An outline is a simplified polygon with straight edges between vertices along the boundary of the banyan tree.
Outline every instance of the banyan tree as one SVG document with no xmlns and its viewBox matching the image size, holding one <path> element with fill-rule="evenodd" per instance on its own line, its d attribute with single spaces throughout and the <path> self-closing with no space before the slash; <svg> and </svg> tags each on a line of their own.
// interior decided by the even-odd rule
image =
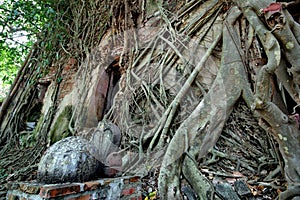
<svg viewBox="0 0 300 200">
<path fill-rule="evenodd" d="M 181 199 L 185 196 L 190 199 L 207 199 L 222 198 L 221 185 L 243 179 L 252 190 L 252 197 L 262 198 L 264 191 L 269 198 L 290 199 L 300 199 L 300 133 L 299 129 L 300 77 L 300 44 L 299 1 L 284 2 L 249 0 L 171 0 L 167 1 L 141 0 L 132 1 L 110 0 L 70 1 L 56 0 L 49 3 L 57 14 L 52 26 L 42 32 L 23 64 L 1 108 L 0 119 L 0 146 L 1 190 L 6 190 L 5 184 L 11 181 L 36 179 L 38 164 L 47 149 L 61 150 L 52 148 L 52 144 L 67 143 L 64 138 L 78 136 L 85 138 L 82 145 L 75 148 L 85 148 L 93 142 L 97 156 L 89 161 L 90 167 L 99 166 L 96 161 L 106 162 L 111 152 L 121 160 L 122 166 L 114 176 L 137 175 L 146 181 L 153 180 L 159 199 Z M 112 133 L 110 142 L 114 145 L 107 146 L 103 135 L 94 140 L 95 132 L 103 134 L 109 129 Z M 75 172 L 90 179 L 99 174 L 88 174 L 82 165 L 78 165 Z"/>
</svg>

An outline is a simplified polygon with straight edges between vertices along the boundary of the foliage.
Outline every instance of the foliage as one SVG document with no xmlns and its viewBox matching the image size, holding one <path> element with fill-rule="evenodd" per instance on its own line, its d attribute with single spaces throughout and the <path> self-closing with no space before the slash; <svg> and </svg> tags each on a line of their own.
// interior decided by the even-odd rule
<svg viewBox="0 0 300 200">
<path fill-rule="evenodd" d="M 1 2 L 0 9 L 0 70 L 0 79 L 4 84 L 11 84 L 15 76 L 17 71 L 21 66 L 24 59 L 33 44 L 39 37 L 41 32 L 49 27 L 49 25 L 54 17 L 55 16 L 55 12 L 52 8 L 48 2 L 31 0 L 27 1 L 11 0 L 6 0 L 3 2 Z"/>
</svg>

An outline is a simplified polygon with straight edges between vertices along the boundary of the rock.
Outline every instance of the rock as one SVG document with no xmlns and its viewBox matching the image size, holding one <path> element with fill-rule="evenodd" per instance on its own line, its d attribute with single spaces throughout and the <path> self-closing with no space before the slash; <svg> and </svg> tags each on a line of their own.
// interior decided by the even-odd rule
<svg viewBox="0 0 300 200">
<path fill-rule="evenodd" d="M 103 132 L 110 135 L 110 139 L 115 146 L 119 146 L 121 141 L 121 134 L 120 130 L 118 126 L 111 122 L 104 121 L 100 121 L 98 125 L 98 129 L 99 129 Z"/>
<path fill-rule="evenodd" d="M 106 159 L 106 163 L 107 167 L 105 167 L 104 172 L 105 175 L 109 177 L 113 177 L 114 176 L 118 173 L 122 171 L 122 156 L 117 152 L 113 152 L 109 154 Z"/>
<path fill-rule="evenodd" d="M 73 136 L 64 139 L 56 143 L 49 148 L 42 157 L 38 167 L 37 177 L 38 181 L 48 183 L 78 182 L 81 182 L 89 180 L 94 179 L 103 175 L 103 171 L 104 165 L 91 154 L 89 150 L 91 146 L 88 141 L 82 138 Z"/>
<path fill-rule="evenodd" d="M 216 193 L 221 199 L 226 200 L 240 200 L 240 199 L 233 189 L 231 185 L 228 183 L 219 183 L 215 185 L 215 189 Z"/>
<path fill-rule="evenodd" d="M 121 134 L 118 126 L 110 122 L 99 122 L 98 128 L 94 128 L 84 132 L 79 133 L 80 137 L 69 137 L 59 141 L 50 147 L 42 158 L 39 164 L 37 177 L 39 181 L 47 183 L 78 182 L 86 181 L 98 177 L 110 177 L 115 176 L 118 172 L 122 171 L 122 159 L 121 155 L 117 153 L 121 138 Z"/>
<path fill-rule="evenodd" d="M 252 192 L 251 191 L 247 185 L 247 183 L 243 180 L 236 180 L 238 181 L 234 182 L 235 191 L 237 192 L 240 197 L 244 198 L 252 196 Z"/>
<path fill-rule="evenodd" d="M 90 150 L 91 154 L 103 163 L 107 164 L 106 159 L 110 153 L 118 151 L 121 139 L 121 134 L 119 128 L 114 124 L 110 122 L 102 121 L 99 124 L 97 129 L 95 129 L 89 139 L 90 144 L 96 148 Z"/>
</svg>

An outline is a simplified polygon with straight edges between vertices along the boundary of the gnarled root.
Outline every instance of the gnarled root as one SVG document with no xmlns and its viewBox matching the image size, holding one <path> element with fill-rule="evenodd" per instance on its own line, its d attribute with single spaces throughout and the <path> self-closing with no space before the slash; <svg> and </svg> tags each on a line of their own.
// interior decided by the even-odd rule
<svg viewBox="0 0 300 200">
<path fill-rule="evenodd" d="M 181 125 L 176 132 L 169 145 L 160 170 L 159 183 L 160 194 L 162 199 L 166 199 L 169 194 L 173 194 L 173 198 L 178 198 L 179 194 L 174 192 L 180 185 L 175 176 L 179 177 L 181 170 L 182 155 L 185 153 L 190 156 L 184 158 L 183 167 L 183 172 L 188 181 L 201 197 L 210 198 L 213 196 L 213 188 L 197 169 L 197 165 L 192 161 L 197 157 L 198 159 L 204 157 L 217 141 L 220 135 L 224 125 L 227 119 L 230 114 L 235 103 L 241 95 L 242 91 L 246 86 L 246 73 L 240 55 L 236 53 L 239 47 L 234 43 L 241 38 L 235 38 L 236 34 L 231 34 L 229 31 L 233 23 L 240 14 L 239 10 L 235 7 L 232 14 L 228 20 L 227 26 L 223 28 L 223 50 L 222 63 L 218 74 L 211 88 L 204 98 L 186 120 Z"/>
</svg>

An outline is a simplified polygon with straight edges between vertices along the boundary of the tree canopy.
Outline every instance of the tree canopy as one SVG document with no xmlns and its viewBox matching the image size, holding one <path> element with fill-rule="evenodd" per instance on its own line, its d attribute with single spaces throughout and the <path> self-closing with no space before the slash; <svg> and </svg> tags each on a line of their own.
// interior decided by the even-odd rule
<svg viewBox="0 0 300 200">
<path fill-rule="evenodd" d="M 26 56 L 29 52 L 33 45 L 42 35 L 45 30 L 51 26 L 53 20 L 56 15 L 56 13 L 52 7 L 51 2 L 41 1 L 31 1 L 3 0 L 0 5 L 0 73 L 0 79 L 2 83 L 2 88 L 11 85 Z"/>
</svg>

